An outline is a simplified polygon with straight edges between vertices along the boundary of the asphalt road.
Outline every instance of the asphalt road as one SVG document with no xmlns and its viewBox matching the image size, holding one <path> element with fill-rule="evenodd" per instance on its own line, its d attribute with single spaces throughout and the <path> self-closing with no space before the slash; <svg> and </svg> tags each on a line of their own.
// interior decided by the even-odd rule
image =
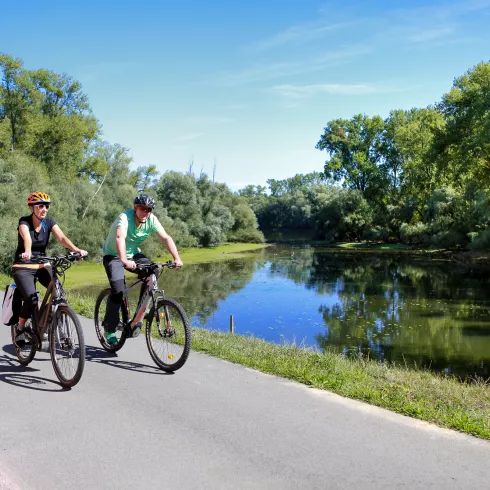
<svg viewBox="0 0 490 490">
<path fill-rule="evenodd" d="M 99 348 L 91 320 L 82 319 L 87 347 L 87 361 L 81 382 L 71 390 L 65 390 L 58 384 L 48 354 L 40 352 L 28 368 L 19 367 L 11 347 L 9 327 L 0 326 L 0 489 L 7 489 L 184 489 L 349 489 L 353 488 L 374 489 L 490 489 L 490 443 L 424 423 L 364 404 L 264 374 L 192 351 L 186 366 L 171 376 L 155 368 L 147 351 L 143 336 L 129 340 L 118 355 L 111 355 Z"/>
</svg>

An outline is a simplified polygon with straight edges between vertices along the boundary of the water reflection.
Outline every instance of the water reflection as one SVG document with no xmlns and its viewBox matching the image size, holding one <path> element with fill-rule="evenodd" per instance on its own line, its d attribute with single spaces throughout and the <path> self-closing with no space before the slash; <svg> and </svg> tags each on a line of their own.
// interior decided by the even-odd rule
<svg viewBox="0 0 490 490">
<path fill-rule="evenodd" d="M 360 352 L 375 358 L 410 365 L 423 366 L 464 376 L 471 375 L 490 376 L 490 284 L 486 270 L 472 270 L 449 263 L 434 261 L 404 254 L 336 253 L 323 248 L 276 246 L 247 256 L 243 259 L 184 267 L 179 273 L 163 275 L 161 284 L 168 295 L 182 302 L 194 325 L 227 331 L 231 313 L 235 318 L 236 333 L 255 335 L 271 342 L 293 341 L 355 355 Z"/>
</svg>

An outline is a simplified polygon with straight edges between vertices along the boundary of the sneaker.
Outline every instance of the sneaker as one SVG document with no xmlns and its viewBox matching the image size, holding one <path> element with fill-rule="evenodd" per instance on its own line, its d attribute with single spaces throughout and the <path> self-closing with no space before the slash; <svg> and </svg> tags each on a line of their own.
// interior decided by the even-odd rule
<svg viewBox="0 0 490 490">
<path fill-rule="evenodd" d="M 117 337 L 115 332 L 107 332 L 106 330 L 105 335 L 105 337 L 107 342 L 109 345 L 113 345 L 117 343 L 118 341 Z"/>
<path fill-rule="evenodd" d="M 20 329 L 18 325 L 16 326 L 16 330 L 15 343 L 19 346 L 23 346 L 31 341 L 31 339 L 30 335 L 32 331 L 29 326 L 25 326 L 21 328 Z"/>
<path fill-rule="evenodd" d="M 16 328 L 15 343 L 19 345 L 25 343 L 25 330 L 23 327 L 21 330 L 17 324 Z"/>
</svg>

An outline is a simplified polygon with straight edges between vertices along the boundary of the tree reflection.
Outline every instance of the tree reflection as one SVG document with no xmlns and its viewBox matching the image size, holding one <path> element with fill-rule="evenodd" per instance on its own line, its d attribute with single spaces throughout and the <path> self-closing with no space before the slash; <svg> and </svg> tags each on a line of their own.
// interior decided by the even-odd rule
<svg viewBox="0 0 490 490">
<path fill-rule="evenodd" d="M 320 347 L 350 354 L 361 353 L 382 360 L 414 366 L 422 366 L 463 376 L 472 374 L 489 377 L 490 313 L 487 300 L 490 296 L 490 285 L 486 275 L 447 263 L 432 262 L 402 255 L 339 254 L 315 252 L 311 249 L 293 264 L 279 260 L 270 268 L 276 273 L 283 274 L 293 281 L 303 281 L 307 288 L 314 289 L 318 294 L 337 295 L 338 301 L 333 305 L 320 304 L 319 311 L 323 317 L 325 331 L 314 336 Z M 301 270 L 305 264 L 308 271 Z"/>
</svg>

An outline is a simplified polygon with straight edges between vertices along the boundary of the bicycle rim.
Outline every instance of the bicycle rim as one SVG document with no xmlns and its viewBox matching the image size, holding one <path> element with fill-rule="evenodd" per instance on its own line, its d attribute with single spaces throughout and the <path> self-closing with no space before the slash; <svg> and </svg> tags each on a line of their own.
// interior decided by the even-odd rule
<svg viewBox="0 0 490 490">
<path fill-rule="evenodd" d="M 83 372 L 85 360 L 85 345 L 83 333 L 78 317 L 68 306 L 60 306 L 56 313 L 55 322 L 51 325 L 50 334 L 50 352 L 54 370 L 61 384 L 65 387 L 71 387 L 78 383 Z"/>
<path fill-rule="evenodd" d="M 100 293 L 98 298 L 97 298 L 94 315 L 94 321 L 96 334 L 101 345 L 107 352 L 115 352 L 122 348 L 126 340 L 126 335 L 122 319 L 122 312 L 119 313 L 120 317 L 119 325 L 116 329 L 116 334 L 117 342 L 113 344 L 108 344 L 105 336 L 103 323 L 106 311 L 107 301 L 110 294 L 110 289 L 105 289 Z"/>
<path fill-rule="evenodd" d="M 157 309 L 156 314 L 160 320 L 160 329 L 155 317 L 155 310 L 152 308 L 146 327 L 146 341 L 151 356 L 155 363 L 162 369 L 169 372 L 175 371 L 183 366 L 189 355 L 191 344 L 191 329 L 189 321 L 181 305 L 173 300 L 160 298 L 157 303 Z"/>
</svg>

